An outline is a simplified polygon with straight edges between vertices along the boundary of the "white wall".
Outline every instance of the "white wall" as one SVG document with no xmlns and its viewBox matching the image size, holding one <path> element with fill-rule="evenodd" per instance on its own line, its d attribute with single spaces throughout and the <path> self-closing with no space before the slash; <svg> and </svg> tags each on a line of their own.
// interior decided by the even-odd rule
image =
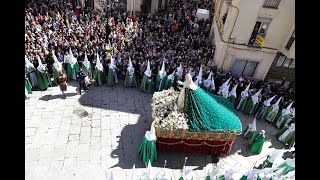
<svg viewBox="0 0 320 180">
<path fill-rule="evenodd" d="M 256 22 L 257 21 L 259 12 L 263 4 L 264 0 L 240 0 L 240 2 L 238 6 L 239 10 L 239 13 L 232 34 L 235 38 L 235 43 L 243 44 L 247 44 L 248 43 L 254 27 Z"/>
<path fill-rule="evenodd" d="M 286 44 L 287 37 L 291 35 L 292 31 L 291 31 L 295 24 L 295 1 L 293 0 L 281 0 L 280 4 L 278 8 L 279 9 L 262 8 L 259 13 L 259 16 L 269 17 L 273 18 L 267 30 L 264 45 L 262 46 L 269 47 L 279 49 L 279 50 L 283 48 L 283 44 Z"/>
</svg>

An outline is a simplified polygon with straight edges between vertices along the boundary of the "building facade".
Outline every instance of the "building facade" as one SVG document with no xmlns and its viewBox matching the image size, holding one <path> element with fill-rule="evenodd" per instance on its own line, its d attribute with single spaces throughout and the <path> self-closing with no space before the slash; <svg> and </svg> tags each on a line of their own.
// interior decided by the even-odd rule
<svg viewBox="0 0 320 180">
<path fill-rule="evenodd" d="M 286 74 L 290 76 L 290 80 L 294 81 L 294 75 L 285 70 L 281 75 L 282 68 L 288 68 L 294 71 L 295 45 L 294 39 L 295 17 L 295 2 L 291 0 L 214 0 L 214 18 L 210 34 L 216 49 L 213 59 L 213 63 L 227 72 L 230 71 L 235 74 L 262 80 L 267 79 L 276 80 Z M 279 66 L 280 62 L 283 62 L 284 66 Z M 277 64 L 279 57 L 280 59 L 278 65 Z M 274 66 L 277 68 L 272 68 Z"/>
</svg>

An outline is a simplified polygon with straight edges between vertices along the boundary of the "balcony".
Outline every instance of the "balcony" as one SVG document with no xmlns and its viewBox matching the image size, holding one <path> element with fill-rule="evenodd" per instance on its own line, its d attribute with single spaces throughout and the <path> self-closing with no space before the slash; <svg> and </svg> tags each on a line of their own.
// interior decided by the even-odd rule
<svg viewBox="0 0 320 180">
<path fill-rule="evenodd" d="M 263 6 L 263 7 L 268 8 L 277 9 L 279 5 L 281 0 L 265 0 Z"/>
</svg>

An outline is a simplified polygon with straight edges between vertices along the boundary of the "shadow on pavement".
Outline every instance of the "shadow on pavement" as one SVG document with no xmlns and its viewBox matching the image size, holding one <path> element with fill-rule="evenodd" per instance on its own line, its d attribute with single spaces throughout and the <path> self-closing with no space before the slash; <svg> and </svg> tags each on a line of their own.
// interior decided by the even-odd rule
<svg viewBox="0 0 320 180">
<path fill-rule="evenodd" d="M 152 94 L 148 94 L 141 92 L 139 87 L 129 88 L 124 88 L 123 81 L 120 79 L 118 84 L 112 87 L 106 85 L 93 87 L 88 91 L 82 94 L 79 100 L 80 104 L 82 105 L 101 109 L 101 111 L 105 111 L 105 115 L 102 115 L 101 120 L 101 125 L 105 118 L 110 118 L 110 128 L 106 129 L 110 132 L 111 146 L 112 150 L 109 156 L 114 159 L 116 163 L 109 168 L 119 167 L 123 169 L 131 169 L 134 163 L 136 168 L 145 168 L 145 164 L 138 158 L 138 149 L 145 132 L 149 130 L 152 122 L 151 110 L 151 104 Z M 158 161 L 153 163 L 153 167 L 163 167 L 165 159 L 167 162 L 166 168 L 177 169 L 182 169 L 184 162 L 184 158 L 188 156 L 187 166 L 196 166 L 196 170 L 202 170 L 208 163 L 219 163 L 220 156 L 191 153 L 185 153 L 163 152 L 158 152 Z M 252 156 L 246 149 L 251 142 L 243 138 L 243 135 L 239 135 L 236 140 L 229 155 L 237 153 L 245 157 Z M 250 118 L 241 118 L 244 130 L 247 123 L 251 123 L 253 117 L 248 115 Z M 272 145 L 276 148 L 282 149 L 283 145 L 275 140 L 271 140 Z M 271 136 L 274 136 L 274 132 L 267 129 L 265 129 L 267 135 L 266 139 L 272 139 Z M 258 130 L 265 122 L 258 121 L 257 126 Z M 103 138 L 100 142 L 104 142 Z"/>
</svg>

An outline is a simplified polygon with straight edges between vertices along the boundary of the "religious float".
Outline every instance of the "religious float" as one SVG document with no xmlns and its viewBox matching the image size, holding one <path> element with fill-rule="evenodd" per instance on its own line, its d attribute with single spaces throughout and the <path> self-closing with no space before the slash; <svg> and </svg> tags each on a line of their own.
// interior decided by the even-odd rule
<svg viewBox="0 0 320 180">
<path fill-rule="evenodd" d="M 193 83 L 190 75 L 186 75 L 186 79 L 183 83 L 179 82 L 183 87 L 180 92 L 173 89 L 173 88 L 159 92 L 155 92 L 152 99 L 152 111 L 153 123 L 156 139 L 156 147 L 158 151 L 171 152 L 169 151 L 192 153 L 221 154 L 227 154 L 229 153 L 236 138 L 242 131 L 242 127 L 241 122 L 236 113 L 231 102 L 227 99 L 221 96 L 217 96 L 207 92 Z"/>
</svg>

